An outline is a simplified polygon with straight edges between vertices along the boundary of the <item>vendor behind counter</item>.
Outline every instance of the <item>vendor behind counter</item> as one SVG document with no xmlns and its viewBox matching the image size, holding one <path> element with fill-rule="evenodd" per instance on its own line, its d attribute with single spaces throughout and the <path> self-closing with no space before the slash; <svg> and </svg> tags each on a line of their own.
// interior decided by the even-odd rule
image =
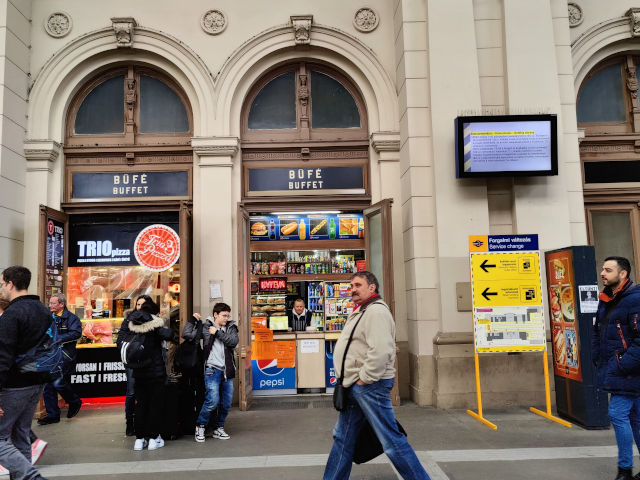
<svg viewBox="0 0 640 480">
<path fill-rule="evenodd" d="M 294 302 L 293 308 L 289 314 L 288 326 L 290 331 L 305 331 L 307 327 L 311 326 L 312 313 L 306 309 L 305 303 L 302 298 L 297 298 Z"/>
</svg>

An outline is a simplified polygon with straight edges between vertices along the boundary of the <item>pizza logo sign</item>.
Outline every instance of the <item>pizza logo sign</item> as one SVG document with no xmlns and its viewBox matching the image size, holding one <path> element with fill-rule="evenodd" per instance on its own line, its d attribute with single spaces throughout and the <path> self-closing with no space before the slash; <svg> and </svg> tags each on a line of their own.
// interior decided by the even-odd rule
<svg viewBox="0 0 640 480">
<path fill-rule="evenodd" d="M 53 221 L 49 220 L 48 223 L 47 228 L 49 236 L 54 234 L 54 225 Z"/>
<path fill-rule="evenodd" d="M 180 240 L 178 234 L 168 226 L 159 224 L 155 224 L 144 228 L 138 235 L 134 244 L 134 251 L 135 257 L 140 265 L 149 270 L 158 272 L 166 270 L 175 264 L 179 258 L 180 248 Z"/>
</svg>

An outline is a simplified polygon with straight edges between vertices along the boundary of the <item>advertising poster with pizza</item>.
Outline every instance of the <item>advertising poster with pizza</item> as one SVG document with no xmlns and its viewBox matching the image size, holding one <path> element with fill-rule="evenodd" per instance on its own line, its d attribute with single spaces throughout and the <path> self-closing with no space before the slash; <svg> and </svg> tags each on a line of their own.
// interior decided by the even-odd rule
<svg viewBox="0 0 640 480">
<path fill-rule="evenodd" d="M 546 255 L 547 265 L 547 280 L 549 299 L 550 318 L 552 337 L 554 371 L 556 375 L 582 382 L 582 375 L 580 361 L 578 337 L 578 325 L 576 307 L 576 288 L 574 280 L 572 250 L 563 250 Z"/>
</svg>

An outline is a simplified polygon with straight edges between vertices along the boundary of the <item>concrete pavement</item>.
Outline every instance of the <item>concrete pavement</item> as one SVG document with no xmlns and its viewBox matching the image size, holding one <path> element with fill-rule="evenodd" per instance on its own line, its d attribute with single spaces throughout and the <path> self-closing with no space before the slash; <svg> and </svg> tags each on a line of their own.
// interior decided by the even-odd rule
<svg viewBox="0 0 640 480">
<path fill-rule="evenodd" d="M 259 408 L 245 413 L 233 408 L 225 428 L 232 438 L 226 441 L 207 438 L 204 444 L 196 443 L 191 436 L 167 442 L 164 448 L 154 451 L 133 452 L 133 438 L 124 436 L 123 407 L 83 408 L 77 418 L 46 426 L 34 425 L 34 432 L 50 444 L 38 465 L 43 476 L 54 479 L 95 480 L 123 478 L 159 480 L 188 477 L 193 480 L 215 477 L 219 479 L 320 479 L 332 442 L 331 431 L 338 415 L 326 401 L 290 403 L 283 402 L 280 409 Z M 485 417 L 499 426 L 497 431 L 492 431 L 460 410 L 442 410 L 407 403 L 396 409 L 396 415 L 407 431 L 409 440 L 433 480 L 496 479 L 595 480 L 615 478 L 616 448 L 612 430 L 585 430 L 577 426 L 566 428 L 519 408 L 485 411 Z M 353 467 L 351 479 L 394 479 L 398 478 L 384 454 L 372 463 Z M 636 457 L 636 472 L 640 464 Z"/>
</svg>

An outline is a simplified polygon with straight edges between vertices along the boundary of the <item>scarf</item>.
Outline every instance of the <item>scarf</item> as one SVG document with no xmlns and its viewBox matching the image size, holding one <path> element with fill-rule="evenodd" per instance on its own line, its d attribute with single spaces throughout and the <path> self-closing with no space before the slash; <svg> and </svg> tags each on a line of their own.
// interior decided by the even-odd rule
<svg viewBox="0 0 640 480">
<path fill-rule="evenodd" d="M 623 283 L 619 285 L 615 291 L 611 291 L 611 289 L 606 286 L 599 295 L 599 299 L 606 303 L 610 302 L 615 299 L 619 292 L 624 291 L 630 284 L 630 279 L 627 278 Z"/>
</svg>

